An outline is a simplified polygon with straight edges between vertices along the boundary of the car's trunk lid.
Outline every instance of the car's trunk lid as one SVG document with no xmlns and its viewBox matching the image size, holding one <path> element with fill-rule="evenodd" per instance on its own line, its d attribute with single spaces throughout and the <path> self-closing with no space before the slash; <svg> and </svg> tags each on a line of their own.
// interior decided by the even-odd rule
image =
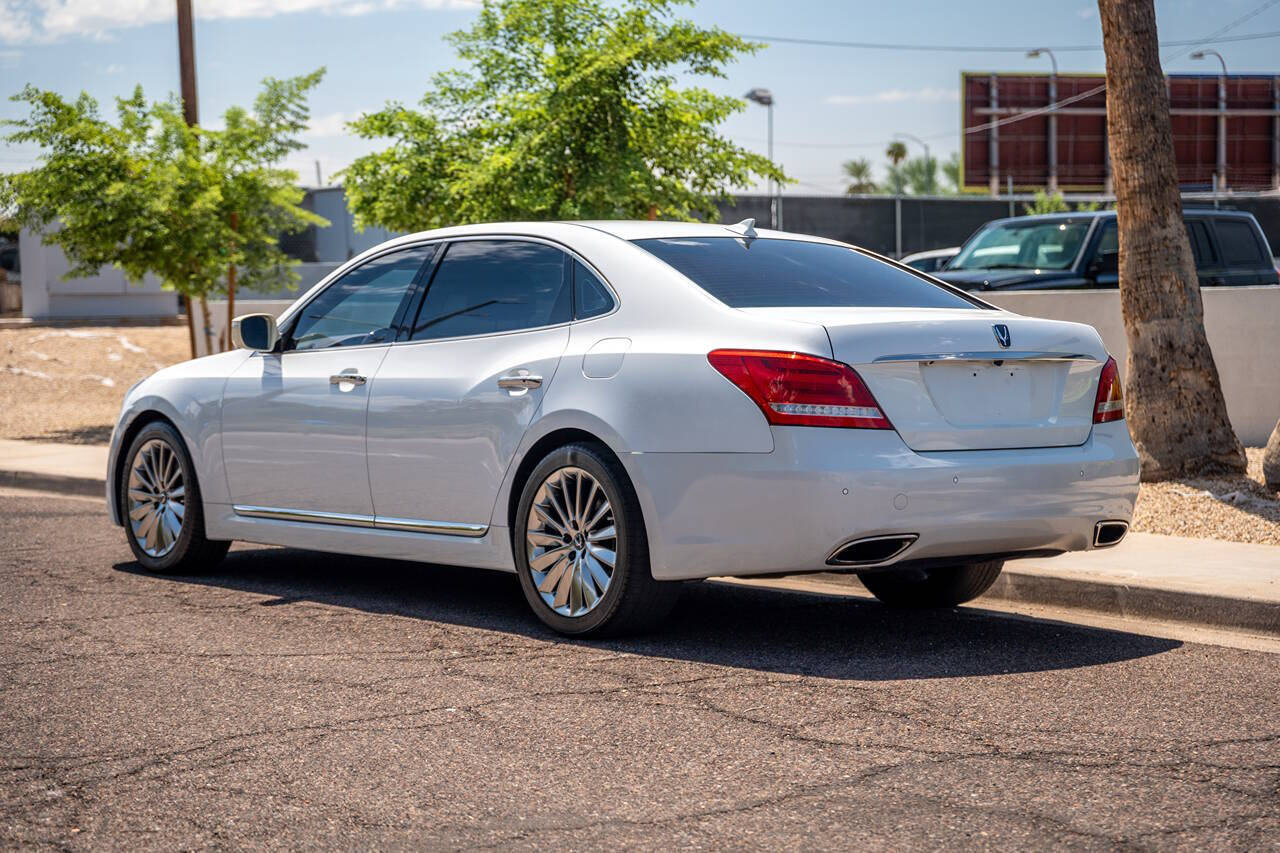
<svg viewBox="0 0 1280 853">
<path fill-rule="evenodd" d="M 1098 376 L 1108 356 L 1095 330 L 1086 325 L 1024 317 L 1000 311 L 951 309 L 899 309 L 770 308 L 748 310 L 787 319 L 822 324 L 829 334 L 834 358 L 854 366 L 907 446 L 918 451 L 970 450 L 1079 445 L 1089 439 Z"/>
</svg>

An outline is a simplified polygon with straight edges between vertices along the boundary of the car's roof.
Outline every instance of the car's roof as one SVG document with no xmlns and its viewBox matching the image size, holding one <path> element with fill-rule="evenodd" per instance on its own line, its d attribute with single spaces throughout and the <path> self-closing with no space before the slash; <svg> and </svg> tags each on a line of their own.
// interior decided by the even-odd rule
<svg viewBox="0 0 1280 853">
<path fill-rule="evenodd" d="M 646 220 L 596 220 L 570 223 L 596 229 L 628 241 L 644 239 L 711 237 L 741 237 L 743 232 L 742 223 L 724 222 L 711 223 Z M 824 240 L 819 237 L 773 230 L 754 225 L 754 229 L 758 238 L 779 238 L 813 240 Z"/>
<path fill-rule="evenodd" d="M 988 224 L 1043 222 L 1087 222 L 1096 219 L 1113 218 L 1117 216 L 1115 209 L 1092 211 L 1075 211 L 1007 217 L 991 220 Z M 1184 217 L 1244 218 L 1255 219 L 1249 211 L 1192 207 L 1183 209 Z"/>
<path fill-rule="evenodd" d="M 393 247 L 431 239 L 443 239 L 491 235 L 543 237 L 571 242 L 575 231 L 586 229 L 627 241 L 647 239 L 713 237 L 742 237 L 744 232 L 741 223 L 715 223 L 633 220 L 597 220 L 593 221 L 490 222 L 446 227 L 403 235 L 386 242 L 363 254 L 367 255 Z M 785 232 L 755 227 L 755 237 L 762 239 L 784 239 L 845 245 L 838 241 L 813 235 Z"/>
</svg>

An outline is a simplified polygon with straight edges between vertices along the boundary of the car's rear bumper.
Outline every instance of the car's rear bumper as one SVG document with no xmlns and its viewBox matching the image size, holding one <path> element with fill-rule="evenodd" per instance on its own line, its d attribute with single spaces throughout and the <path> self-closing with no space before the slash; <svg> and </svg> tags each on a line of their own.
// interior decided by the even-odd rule
<svg viewBox="0 0 1280 853">
<path fill-rule="evenodd" d="M 1093 547 L 1094 527 L 1101 520 L 1130 520 L 1137 493 L 1139 463 L 1124 421 L 1095 426 L 1085 444 L 1071 447 L 917 453 L 906 447 L 895 431 L 776 427 L 773 453 L 633 453 L 624 458 L 645 511 L 654 577 L 669 579 L 824 570 L 834 549 L 851 539 L 900 533 L 918 536 L 911 546 L 884 565 L 919 560 L 1043 551 L 1084 550 Z"/>
</svg>

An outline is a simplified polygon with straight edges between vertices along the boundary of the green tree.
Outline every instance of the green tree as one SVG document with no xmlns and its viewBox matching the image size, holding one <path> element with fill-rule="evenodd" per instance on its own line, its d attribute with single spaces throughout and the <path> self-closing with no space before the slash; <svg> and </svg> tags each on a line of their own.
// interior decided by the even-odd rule
<svg viewBox="0 0 1280 853">
<path fill-rule="evenodd" d="M 908 152 L 904 142 L 896 140 L 889 143 L 886 149 L 885 154 L 889 162 L 887 191 L 896 194 L 903 192 L 904 178 L 901 172 L 901 164 L 907 157 Z"/>
<path fill-rule="evenodd" d="M 1060 193 L 1049 194 L 1043 190 L 1036 190 L 1032 203 L 1024 205 L 1024 215 L 1038 215 L 1064 212 L 1068 212 L 1072 209 Z"/>
<path fill-rule="evenodd" d="M 933 158 L 916 157 L 906 160 L 899 168 L 900 175 L 906 192 L 912 195 L 926 195 L 937 191 L 938 184 L 937 175 L 937 159 Z"/>
<path fill-rule="evenodd" d="M 962 192 L 962 185 L 961 162 L 959 152 L 952 152 L 949 158 L 940 165 L 946 182 L 944 192 L 955 194 Z"/>
<path fill-rule="evenodd" d="M 874 193 L 878 188 L 874 179 L 872 165 L 867 158 L 857 158 L 845 161 L 842 165 L 847 181 L 846 194 Z"/>
<path fill-rule="evenodd" d="M 672 7 L 687 0 L 485 0 L 474 26 L 447 37 L 470 68 L 436 74 L 418 110 L 393 103 L 350 124 L 360 138 L 392 141 L 386 149 L 358 158 L 344 172 L 347 195 L 358 226 L 379 225 L 395 230 L 415 230 L 455 223 L 509 219 L 557 219 L 633 217 L 716 218 L 715 201 L 760 179 L 788 180 L 769 159 L 736 146 L 715 131 L 724 118 L 745 108 L 743 100 L 677 85 L 677 75 L 724 77 L 723 66 L 760 46 L 718 29 L 705 29 L 673 16 Z"/>
<path fill-rule="evenodd" d="M 26 172 L 0 176 L 0 209 L 12 209 L 19 224 L 42 233 L 42 239 L 61 248 L 71 264 L 67 277 L 95 275 L 102 266 L 117 266 L 134 282 L 151 273 L 187 299 L 192 355 L 196 354 L 193 303 L 201 304 L 206 337 L 209 321 L 206 296 L 225 291 L 224 274 L 236 267 L 247 283 L 293 284 L 297 277 L 293 262 L 278 248 L 278 235 L 327 222 L 302 208 L 294 174 L 277 166 L 279 159 L 298 146 L 292 137 L 306 125 L 305 93 L 319 81 L 319 73 L 290 81 L 267 80 L 252 113 L 235 107 L 226 113 L 226 130 L 208 131 L 186 126 L 177 98 L 148 104 L 139 86 L 130 97 L 116 99 L 116 124 L 101 117 L 97 102 L 83 92 L 74 102 L 30 85 L 11 99 L 28 105 L 26 118 L 6 121 L 9 142 L 39 145 L 42 165 Z"/>
</svg>

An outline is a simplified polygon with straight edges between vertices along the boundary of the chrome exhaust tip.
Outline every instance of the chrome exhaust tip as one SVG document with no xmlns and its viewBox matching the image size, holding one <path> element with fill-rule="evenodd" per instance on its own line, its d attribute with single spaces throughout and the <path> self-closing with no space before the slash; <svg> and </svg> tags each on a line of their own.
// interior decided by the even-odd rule
<svg viewBox="0 0 1280 853">
<path fill-rule="evenodd" d="M 1111 547 L 1120 543 L 1126 535 L 1129 527 L 1128 521 L 1102 521 L 1095 525 L 1093 544 L 1095 548 Z"/>
<path fill-rule="evenodd" d="M 834 550 L 826 560 L 827 565 L 846 567 L 869 567 L 886 563 L 900 555 L 918 539 L 918 534 L 893 534 L 867 537 L 843 543 Z"/>
</svg>

